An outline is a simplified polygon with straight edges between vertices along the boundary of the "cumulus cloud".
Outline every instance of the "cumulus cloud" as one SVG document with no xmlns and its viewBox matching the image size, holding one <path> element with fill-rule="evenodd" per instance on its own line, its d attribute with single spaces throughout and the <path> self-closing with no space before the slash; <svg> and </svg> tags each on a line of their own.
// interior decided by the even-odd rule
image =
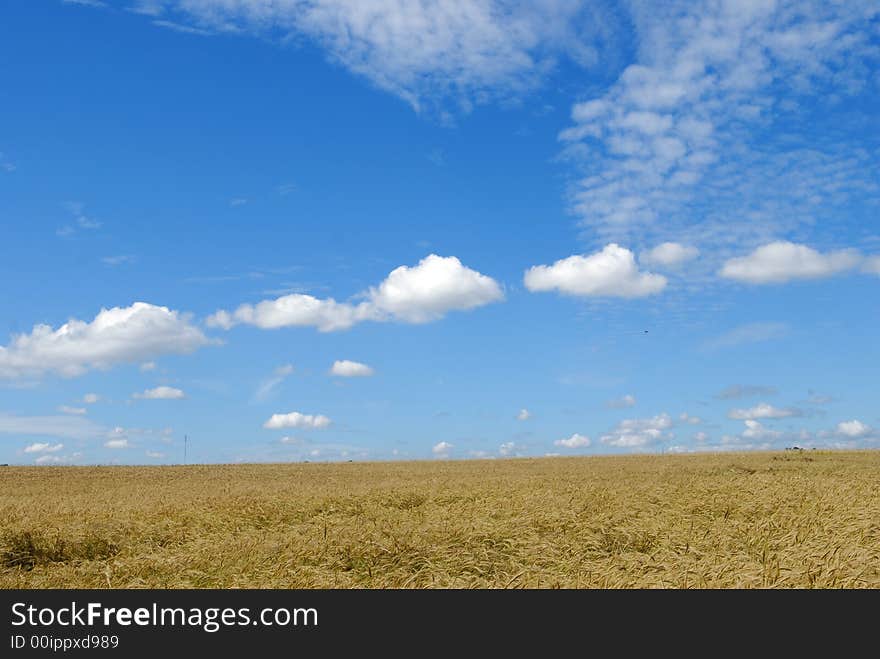
<svg viewBox="0 0 880 659">
<path fill-rule="evenodd" d="M 703 422 L 702 418 L 684 412 L 679 415 L 679 420 L 683 423 L 691 425 L 698 425 Z"/>
<path fill-rule="evenodd" d="M 139 369 L 143 372 L 150 372 L 155 370 L 157 366 L 154 361 L 148 361 L 150 362 L 145 362 L 140 365 Z"/>
<path fill-rule="evenodd" d="M 365 364 L 348 360 L 336 360 L 330 370 L 330 375 L 341 377 L 367 377 L 374 375 L 374 370 L 369 366 Z"/>
<path fill-rule="evenodd" d="M 836 433 L 841 436 L 852 438 L 860 438 L 869 435 L 872 431 L 871 427 L 858 420 L 850 420 L 839 423 L 836 428 Z"/>
<path fill-rule="evenodd" d="M 503 457 L 509 457 L 511 456 L 520 455 L 523 448 L 512 441 L 501 443 L 498 451 L 499 455 Z"/>
<path fill-rule="evenodd" d="M 627 419 L 620 422 L 611 432 L 599 438 L 602 443 L 621 448 L 640 448 L 657 442 L 669 435 L 668 431 L 673 425 L 672 419 L 666 412 L 653 417 L 642 419 Z"/>
<path fill-rule="evenodd" d="M 153 459 L 161 459 L 166 457 L 166 453 L 148 450 L 145 453 L 146 457 Z"/>
<path fill-rule="evenodd" d="M 636 397 L 630 394 L 627 394 L 619 398 L 610 400 L 606 402 L 606 407 L 613 409 L 619 409 L 634 407 L 637 403 Z"/>
<path fill-rule="evenodd" d="M 83 396 L 83 403 L 88 404 L 93 404 L 97 403 L 100 399 L 99 395 L 95 393 L 88 393 Z"/>
<path fill-rule="evenodd" d="M 521 421 L 525 421 L 531 418 L 531 414 L 528 409 L 522 408 L 516 416 L 517 420 Z"/>
<path fill-rule="evenodd" d="M 673 267 L 680 265 L 695 258 L 699 255 L 699 250 L 693 246 L 688 246 L 675 242 L 665 242 L 649 250 L 641 253 L 639 258 L 640 262 L 646 265 Z"/>
<path fill-rule="evenodd" d="M 159 386 L 152 389 L 148 389 L 141 393 L 136 393 L 133 397 L 137 399 L 158 400 L 162 399 L 167 400 L 175 400 L 187 398 L 186 397 L 185 393 L 179 389 L 167 386 Z"/>
<path fill-rule="evenodd" d="M 861 257 L 856 250 L 840 250 L 822 254 L 807 246 L 784 241 L 777 241 L 757 248 L 750 255 L 730 259 L 725 262 L 720 272 L 722 277 L 752 284 L 761 284 L 782 283 L 797 279 L 815 279 L 827 277 L 855 268 L 861 263 Z"/>
<path fill-rule="evenodd" d="M 800 410 L 793 408 L 778 408 L 766 403 L 761 403 L 751 408 L 735 408 L 728 411 L 728 418 L 735 419 L 785 418 L 800 416 L 803 414 Z"/>
<path fill-rule="evenodd" d="M 554 441 L 554 445 L 557 446 L 571 449 L 574 448 L 582 448 L 589 447 L 591 443 L 590 437 L 583 435 L 574 432 L 570 437 L 561 439 Z"/>
<path fill-rule="evenodd" d="M 274 414 L 264 423 L 263 427 L 267 429 L 297 428 L 316 429 L 320 429 L 328 427 L 331 423 L 330 419 L 323 415 L 317 415 L 303 414 L 299 412 L 291 412 L 286 414 Z"/>
<path fill-rule="evenodd" d="M 65 447 L 63 443 L 52 444 L 50 443 L 42 443 L 38 442 L 26 446 L 23 450 L 24 453 L 53 453 L 61 450 Z"/>
<path fill-rule="evenodd" d="M 501 300 L 504 296 L 499 284 L 489 277 L 464 266 L 457 257 L 443 257 L 431 254 L 412 267 L 401 266 L 392 271 L 381 283 L 358 296 L 365 300 L 359 303 L 339 302 L 331 298 L 321 299 L 303 294 L 290 294 L 271 300 L 265 300 L 254 305 L 244 304 L 232 312 L 219 311 L 207 319 L 208 324 L 226 329 L 238 324 L 249 324 L 265 329 L 299 326 L 312 326 L 323 332 L 343 330 L 363 321 L 422 323 L 438 320 L 451 311 L 464 311 Z"/>
<path fill-rule="evenodd" d="M 0 348 L 0 378 L 36 377 L 53 371 L 65 377 L 80 376 L 92 369 L 105 370 L 122 363 L 134 363 L 162 354 L 186 354 L 213 342 L 191 323 L 188 316 L 167 308 L 137 301 L 129 307 L 117 307 L 101 310 L 91 322 L 72 319 L 55 330 L 48 325 L 36 325 L 31 333 L 14 336 L 9 345 Z"/>
<path fill-rule="evenodd" d="M 116 439 L 109 439 L 104 442 L 104 447 L 110 449 L 125 449 L 130 447 L 128 438 L 118 438 Z"/>
<path fill-rule="evenodd" d="M 39 465 L 56 464 L 54 465 L 66 464 L 72 461 L 70 457 L 48 454 L 37 457 L 34 461 L 35 464 Z"/>
<path fill-rule="evenodd" d="M 445 458 L 449 457 L 450 454 L 454 447 L 454 445 L 450 443 L 445 441 L 441 441 L 432 447 L 432 452 L 436 457 Z"/>
<path fill-rule="evenodd" d="M 557 261 L 551 265 L 538 265 L 527 270 L 524 276 L 524 283 L 527 289 L 533 292 L 539 292 L 555 290 L 561 293 L 578 296 L 592 296 L 637 298 L 659 293 L 667 285 L 667 279 L 661 275 L 645 272 L 640 272 L 631 251 L 612 242 L 599 252 L 588 255 L 575 255 Z"/>
</svg>

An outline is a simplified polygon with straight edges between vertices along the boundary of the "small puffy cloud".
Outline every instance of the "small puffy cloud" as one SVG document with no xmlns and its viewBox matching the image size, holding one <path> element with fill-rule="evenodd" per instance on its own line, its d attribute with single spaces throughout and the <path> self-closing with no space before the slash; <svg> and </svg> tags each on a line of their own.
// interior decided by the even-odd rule
<svg viewBox="0 0 880 659">
<path fill-rule="evenodd" d="M 286 414 L 274 414 L 264 423 L 263 427 L 267 429 L 297 428 L 318 429 L 325 428 L 331 424 L 331 420 L 327 417 L 323 415 L 317 415 L 303 414 L 299 412 L 291 412 Z"/>
<path fill-rule="evenodd" d="M 695 258 L 699 255 L 699 251 L 696 247 L 683 245 L 675 242 L 665 242 L 648 251 L 641 253 L 639 258 L 640 262 L 646 265 L 673 267 L 680 265 Z"/>
<path fill-rule="evenodd" d="M 778 408 L 766 403 L 761 403 L 751 408 L 736 408 L 729 410 L 728 417 L 732 419 L 745 419 L 743 420 L 766 418 L 783 418 L 801 416 L 802 412 L 794 408 Z"/>
<path fill-rule="evenodd" d="M 679 415 L 679 420 L 683 423 L 694 425 L 698 425 L 702 423 L 702 419 L 699 417 L 691 415 L 685 412 L 684 412 Z"/>
<path fill-rule="evenodd" d="M 287 445 L 300 445 L 304 444 L 304 440 L 300 438 L 291 436 L 283 436 L 279 441 L 279 443 Z"/>
<path fill-rule="evenodd" d="M 448 457 L 455 445 L 445 441 L 441 441 L 432 447 L 432 452 L 435 456 L 439 457 L 444 458 Z"/>
<path fill-rule="evenodd" d="M 166 454 L 161 452 L 147 450 L 145 453 L 146 457 L 153 459 L 161 459 L 166 457 Z"/>
<path fill-rule="evenodd" d="M 512 441 L 509 442 L 505 442 L 500 445 L 498 452 L 500 456 L 504 457 L 508 457 L 518 455 L 524 448 Z"/>
<path fill-rule="evenodd" d="M 828 277 L 857 267 L 862 259 L 856 250 L 840 250 L 823 254 L 804 245 L 783 241 L 778 241 L 759 247 L 747 256 L 727 260 L 719 273 L 723 277 L 746 283 L 757 284 L 783 283 L 791 280 L 802 279 L 814 279 Z"/>
<path fill-rule="evenodd" d="M 721 400 L 730 400 L 769 395 L 774 395 L 778 392 L 775 387 L 756 385 L 730 385 L 714 396 Z"/>
<path fill-rule="evenodd" d="M 775 439 L 781 436 L 780 432 L 766 428 L 759 422 L 753 419 L 745 419 L 744 423 L 746 427 L 740 436 L 744 439 L 753 440 L 760 440 Z"/>
<path fill-rule="evenodd" d="M 117 439 L 109 439 L 104 442 L 104 447 L 110 449 L 124 449 L 129 448 L 129 442 L 127 438 L 119 438 Z"/>
<path fill-rule="evenodd" d="M 367 377 L 374 375 L 374 370 L 369 366 L 365 364 L 348 360 L 336 360 L 330 370 L 330 375 L 341 377 Z"/>
<path fill-rule="evenodd" d="M 637 403 L 636 397 L 630 394 L 628 394 L 619 398 L 610 400 L 606 402 L 606 407 L 613 409 L 619 409 L 634 407 Z"/>
<path fill-rule="evenodd" d="M 709 439 L 709 435 L 706 432 L 701 431 L 694 433 L 693 438 L 696 441 L 701 443 L 705 442 Z"/>
<path fill-rule="evenodd" d="M 141 372 L 150 372 L 155 370 L 157 366 L 154 361 L 149 361 L 141 364 L 139 368 Z"/>
<path fill-rule="evenodd" d="M 363 321 L 422 323 L 440 319 L 448 312 L 467 310 L 501 300 L 504 296 L 499 284 L 489 277 L 464 266 L 457 257 L 443 257 L 431 254 L 412 267 L 401 266 L 392 271 L 380 284 L 357 296 L 365 301 L 358 303 L 338 302 L 332 298 L 321 299 L 305 294 L 290 294 L 271 300 L 265 300 L 254 305 L 244 304 L 232 312 L 219 311 L 206 320 L 209 325 L 228 329 L 237 324 L 249 324 L 265 329 L 298 326 L 312 326 L 323 332 L 343 330 Z"/>
<path fill-rule="evenodd" d="M 457 257 L 442 257 L 432 254 L 423 259 L 414 267 L 401 266 L 392 271 L 378 287 L 370 289 L 368 296 L 369 304 L 381 314 L 388 314 L 392 319 L 413 323 L 423 323 L 441 318 L 450 311 L 471 309 L 501 300 L 505 296 L 496 280 L 464 266 Z"/>
<path fill-rule="evenodd" d="M 871 427 L 858 420 L 850 420 L 839 423 L 836 428 L 836 433 L 839 435 L 851 438 L 859 438 L 870 434 L 873 431 Z"/>
<path fill-rule="evenodd" d="M 136 363 L 157 355 L 170 353 L 185 354 L 212 343 L 189 319 L 185 314 L 163 307 L 137 301 L 131 307 L 102 309 L 91 322 L 70 320 L 56 330 L 47 325 L 36 325 L 31 333 L 14 336 L 9 345 L 0 348 L 0 378 L 32 377 L 54 372 L 66 377 L 80 376 L 92 369 L 105 370 L 122 363 Z"/>
<path fill-rule="evenodd" d="M 516 419 L 520 421 L 525 421 L 531 418 L 531 414 L 528 409 L 522 408 L 516 416 Z"/>
<path fill-rule="evenodd" d="M 77 415 L 84 415 L 88 412 L 85 408 L 68 406 L 66 405 L 62 405 L 57 408 L 59 412 L 66 414 Z"/>
<path fill-rule="evenodd" d="M 591 441 L 589 437 L 576 433 L 575 433 L 567 438 L 561 439 L 554 441 L 554 445 L 557 446 L 567 448 L 582 448 L 591 446 Z"/>
<path fill-rule="evenodd" d="M 54 444 L 37 442 L 29 445 L 23 449 L 23 452 L 28 454 L 37 453 L 53 453 L 61 450 L 65 447 L 63 443 Z"/>
<path fill-rule="evenodd" d="M 557 261 L 549 266 L 544 265 L 534 266 L 525 272 L 524 283 L 527 289 L 533 292 L 539 292 L 555 290 L 561 293 L 578 296 L 594 296 L 636 298 L 658 293 L 664 289 L 668 280 L 661 275 L 645 272 L 640 272 L 631 251 L 612 242 L 599 252 L 589 255 L 575 255 Z"/>
<path fill-rule="evenodd" d="M 95 393 L 88 393 L 83 396 L 83 403 L 88 404 L 93 404 L 97 403 L 100 399 L 99 395 Z"/>
<path fill-rule="evenodd" d="M 644 419 L 627 419 L 622 421 L 609 433 L 600 438 L 601 443 L 624 448 L 640 448 L 663 439 L 664 435 L 668 435 L 668 431 L 673 425 L 672 417 L 665 413 L 653 417 Z"/>
<path fill-rule="evenodd" d="M 146 390 L 141 393 L 136 393 L 133 397 L 137 399 L 158 400 L 177 400 L 186 398 L 185 393 L 179 389 L 167 386 L 159 386 L 155 388 Z"/>
</svg>

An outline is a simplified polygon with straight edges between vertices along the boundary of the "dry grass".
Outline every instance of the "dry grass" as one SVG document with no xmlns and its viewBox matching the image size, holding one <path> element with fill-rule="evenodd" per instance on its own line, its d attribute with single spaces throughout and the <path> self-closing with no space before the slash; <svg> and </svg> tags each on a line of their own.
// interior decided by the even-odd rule
<svg viewBox="0 0 880 659">
<path fill-rule="evenodd" d="M 0 587 L 314 588 L 539 587 L 880 587 L 880 452 L 814 452 L 765 454 L 535 459 L 426 463 L 308 464 L 168 467 L 10 468 L 0 469 Z"/>
</svg>

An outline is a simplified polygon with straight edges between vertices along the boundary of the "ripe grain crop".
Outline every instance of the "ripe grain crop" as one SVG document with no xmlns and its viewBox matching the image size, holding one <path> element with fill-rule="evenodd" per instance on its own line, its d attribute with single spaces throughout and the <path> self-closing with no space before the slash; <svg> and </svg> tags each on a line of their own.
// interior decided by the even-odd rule
<svg viewBox="0 0 880 659">
<path fill-rule="evenodd" d="M 129 467 L 3 467 L 0 478 L 0 587 L 7 588 L 450 588 L 654 587 L 677 588 L 880 588 L 880 452 L 787 451 L 771 453 L 517 459 L 475 461 Z"/>
</svg>

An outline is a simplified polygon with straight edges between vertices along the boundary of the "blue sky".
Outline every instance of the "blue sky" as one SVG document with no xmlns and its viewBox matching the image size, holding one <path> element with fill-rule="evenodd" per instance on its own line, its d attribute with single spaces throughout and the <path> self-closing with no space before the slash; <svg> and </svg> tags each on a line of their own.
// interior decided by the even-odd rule
<svg viewBox="0 0 880 659">
<path fill-rule="evenodd" d="M 12 1 L 0 28 L 0 216 L 3 228 L 0 274 L 0 461 L 18 464 L 177 463 L 187 435 L 191 462 L 456 458 L 765 449 L 789 446 L 867 448 L 880 444 L 880 349 L 880 9 L 873 2 L 670 2 L 491 2 L 190 0 L 26 2 Z"/>
</svg>

